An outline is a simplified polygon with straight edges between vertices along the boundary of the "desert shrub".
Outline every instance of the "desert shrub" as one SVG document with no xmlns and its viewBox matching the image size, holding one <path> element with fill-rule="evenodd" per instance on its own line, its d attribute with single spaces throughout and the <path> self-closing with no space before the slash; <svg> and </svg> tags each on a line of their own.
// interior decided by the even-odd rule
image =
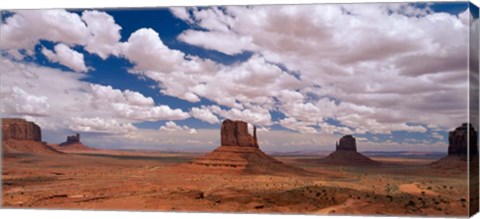
<svg viewBox="0 0 480 219">
<path fill-rule="evenodd" d="M 414 201 L 411 200 L 410 199 L 406 205 L 407 207 L 411 206 L 409 207 L 414 207 L 416 205 Z"/>
<path fill-rule="evenodd" d="M 387 184 L 385 187 L 385 191 L 388 195 L 392 195 L 396 193 L 398 191 L 398 187 L 397 185 L 393 185 Z"/>
</svg>

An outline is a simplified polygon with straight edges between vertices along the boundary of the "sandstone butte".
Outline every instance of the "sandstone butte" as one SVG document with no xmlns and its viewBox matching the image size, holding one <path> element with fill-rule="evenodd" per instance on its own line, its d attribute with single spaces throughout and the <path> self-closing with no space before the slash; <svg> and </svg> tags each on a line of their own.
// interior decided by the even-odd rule
<svg viewBox="0 0 480 219">
<path fill-rule="evenodd" d="M 287 165 L 280 161 L 266 154 L 260 150 L 257 139 L 256 126 L 253 127 L 253 136 L 248 131 L 248 123 L 241 121 L 234 121 L 227 119 L 222 122 L 220 135 L 221 145 L 213 151 L 190 162 L 181 166 L 184 170 L 204 172 L 212 172 L 250 174 L 255 174 L 259 173 L 266 174 L 308 174 L 305 170 Z"/>
<path fill-rule="evenodd" d="M 351 166 L 360 165 L 362 166 L 367 165 L 378 165 L 381 163 L 374 161 L 367 157 L 357 151 L 356 143 L 356 139 L 351 135 L 344 135 L 336 144 L 336 151 L 330 154 L 326 157 L 319 160 L 319 163 L 323 164 L 340 165 L 353 165 Z"/>
<path fill-rule="evenodd" d="M 59 154 L 62 153 L 49 146 L 44 142 L 42 142 L 41 128 L 36 124 L 32 122 L 26 121 L 25 119 L 13 118 L 2 118 L 2 152 L 6 154 L 30 153 L 41 154 Z"/>
<path fill-rule="evenodd" d="M 63 151 L 81 151 L 96 150 L 96 149 L 89 147 L 83 144 L 80 140 L 80 134 L 76 133 L 76 134 L 71 136 L 67 136 L 67 137 L 66 141 L 58 145 L 54 145 L 52 144 L 51 146 L 58 150 Z"/>
<path fill-rule="evenodd" d="M 441 169 L 459 170 L 463 170 L 467 169 L 467 166 L 470 166 L 470 170 L 478 170 L 478 133 L 472 125 L 467 123 L 463 123 L 462 125 L 453 130 L 449 132 L 448 137 L 448 154 L 441 159 L 431 163 L 431 166 Z M 466 165 L 469 158 L 470 160 L 470 165 Z"/>
<path fill-rule="evenodd" d="M 448 139 L 449 143 L 448 148 L 448 155 L 456 155 L 467 156 L 468 149 L 471 156 L 478 155 L 478 139 L 477 132 L 471 124 L 464 123 L 458 127 L 454 130 L 449 132 Z M 468 147 L 468 136 L 470 136 L 470 144 Z"/>
<path fill-rule="evenodd" d="M 39 126 L 32 122 L 29 122 L 23 119 L 9 118 L 3 118 L 2 121 L 2 139 L 3 141 L 11 139 L 16 140 L 22 140 L 41 141 L 41 130 Z"/>
</svg>

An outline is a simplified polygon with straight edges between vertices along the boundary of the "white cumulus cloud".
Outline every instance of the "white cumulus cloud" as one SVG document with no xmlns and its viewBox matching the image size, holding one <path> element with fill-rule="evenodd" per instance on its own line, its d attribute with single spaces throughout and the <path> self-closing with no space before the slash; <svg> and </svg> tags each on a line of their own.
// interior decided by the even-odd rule
<svg viewBox="0 0 480 219">
<path fill-rule="evenodd" d="M 173 109 L 166 105 L 156 104 L 153 99 L 135 91 L 116 89 L 110 86 L 89 83 L 81 80 L 87 75 L 81 73 L 67 72 L 56 69 L 30 64 L 25 64 L 7 59 L 2 59 L 1 68 L 2 76 L 0 97 L 2 101 L 0 108 L 3 116 L 17 116 L 22 115 L 36 117 L 42 116 L 49 119 L 35 119 L 42 123 L 42 127 L 56 129 L 75 128 L 75 130 L 87 130 L 87 124 L 104 124 L 102 132 L 109 133 L 119 133 L 117 126 L 130 128 L 129 124 L 146 121 L 173 120 L 181 120 L 190 117 L 189 112 L 184 112 L 180 109 Z M 76 125 L 69 124 L 70 118 L 75 118 Z M 89 130 L 99 130 L 95 125 Z M 107 131 L 108 127 L 112 127 L 112 132 Z"/>
<path fill-rule="evenodd" d="M 75 13 L 64 10 L 50 9 L 45 10 L 18 10 L 12 11 L 13 15 L 8 17 L 1 23 L 0 44 L 2 49 L 13 52 L 15 51 L 26 50 L 28 55 L 34 55 L 34 47 L 39 44 L 40 40 L 44 40 L 52 42 L 64 44 L 70 47 L 77 45 L 84 46 L 89 53 L 96 54 L 104 60 L 110 55 L 119 55 L 119 44 L 121 27 L 115 23 L 113 17 L 104 12 L 94 11 L 84 11 L 81 16 Z"/>
<path fill-rule="evenodd" d="M 83 11 L 81 19 L 87 24 L 87 28 L 90 33 L 90 37 L 87 39 L 85 48 L 88 52 L 96 54 L 100 57 L 105 60 L 109 55 L 113 55 L 118 56 L 120 51 L 119 50 L 119 42 L 121 37 L 120 33 L 121 27 L 117 24 L 115 22 L 114 18 L 108 14 L 104 12 L 94 11 Z"/>
<path fill-rule="evenodd" d="M 195 118 L 209 123 L 212 124 L 216 124 L 220 122 L 217 116 L 214 115 L 210 110 L 210 109 L 204 106 L 203 106 L 199 108 L 197 107 L 193 107 L 190 111 L 190 115 Z"/>
<path fill-rule="evenodd" d="M 33 51 L 34 47 L 41 39 L 53 42 L 60 42 L 69 45 L 83 45 L 88 37 L 88 32 L 85 24 L 77 14 L 68 12 L 64 10 L 17 10 L 13 16 L 6 18 L 5 23 L 2 22 L 0 36 L 0 44 L 3 49 L 24 49 Z"/>
<path fill-rule="evenodd" d="M 159 129 L 160 131 L 171 132 L 186 132 L 189 134 L 197 134 L 197 133 L 196 129 L 188 127 L 189 126 L 183 125 L 185 126 L 180 126 L 176 124 L 176 123 L 172 121 L 167 121 L 165 125 L 160 127 Z"/>
<path fill-rule="evenodd" d="M 86 64 L 85 66 L 84 55 L 70 48 L 64 44 L 58 44 L 54 46 L 54 51 L 49 50 L 44 47 L 43 49 L 42 47 L 42 53 L 52 62 L 60 63 L 61 64 L 77 72 L 87 72 L 88 70 Z"/>
<path fill-rule="evenodd" d="M 50 108 L 47 96 L 37 96 L 33 94 L 28 93 L 22 89 L 15 86 L 10 89 L 2 86 L 1 90 L 2 102 L 2 114 L 24 115 L 37 116 L 47 116 Z"/>
<path fill-rule="evenodd" d="M 113 119 L 107 119 L 95 117 L 93 118 L 83 118 L 75 117 L 70 120 L 69 128 L 72 129 L 70 130 L 85 132 L 101 133 L 118 134 L 122 134 L 133 131 L 137 129 L 136 127 L 129 123 L 121 123 Z"/>
</svg>

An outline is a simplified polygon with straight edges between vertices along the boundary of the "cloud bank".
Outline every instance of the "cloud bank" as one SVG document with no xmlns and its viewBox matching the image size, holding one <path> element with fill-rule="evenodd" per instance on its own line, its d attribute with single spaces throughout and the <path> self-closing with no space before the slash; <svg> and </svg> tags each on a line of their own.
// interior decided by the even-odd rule
<svg viewBox="0 0 480 219">
<path fill-rule="evenodd" d="M 170 9 L 171 14 L 189 26 L 175 38 L 188 46 L 221 53 L 231 57 L 250 53 L 245 60 L 229 64 L 169 47 L 157 30 L 145 26 L 134 31 L 122 41 L 122 28 L 109 13 L 89 9 L 79 14 L 62 10 L 19 10 L 2 20 L 0 42 L 2 53 L 1 111 L 3 115 L 28 117 L 50 130 L 66 129 L 76 131 L 114 135 L 137 140 L 142 136 L 156 143 L 152 133 L 162 133 L 171 136 L 183 135 L 192 144 L 206 144 L 214 140 L 192 139 L 194 133 L 201 134 L 202 130 L 194 127 L 177 125 L 174 121 L 191 120 L 216 126 L 225 118 L 244 120 L 276 135 L 287 133 L 300 136 L 317 135 L 327 139 L 344 134 L 369 135 L 389 135 L 400 132 L 430 136 L 431 140 L 417 144 L 433 145 L 443 140 L 441 134 L 467 120 L 468 29 L 471 24 L 468 10 L 458 14 L 436 12 L 427 6 L 421 8 L 411 4 L 390 4 L 343 4 L 318 5 L 186 8 L 178 7 Z M 85 58 L 93 54 L 105 62 L 112 56 L 132 65 L 127 73 L 155 82 L 159 95 L 172 97 L 190 104 L 187 108 L 171 107 L 168 102 L 159 102 L 135 89 L 118 89 L 113 86 L 87 82 L 88 72 L 95 68 Z M 74 72 L 51 68 L 25 59 L 42 55 L 48 62 L 63 65 Z M 154 131 L 138 128 L 147 122 L 161 122 Z M 295 145 L 332 144 L 319 140 L 307 143 L 297 139 Z M 52 48 L 42 45 L 43 40 L 52 43 Z"/>
</svg>

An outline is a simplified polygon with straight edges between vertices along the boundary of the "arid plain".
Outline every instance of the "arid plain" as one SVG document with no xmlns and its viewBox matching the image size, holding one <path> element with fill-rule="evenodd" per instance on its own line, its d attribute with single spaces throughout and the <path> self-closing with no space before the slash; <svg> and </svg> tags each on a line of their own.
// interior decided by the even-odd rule
<svg viewBox="0 0 480 219">
<path fill-rule="evenodd" d="M 276 213 L 339 214 L 416 215 L 465 215 L 467 211 L 467 195 L 466 172 L 447 172 L 424 166 L 432 160 L 418 159 L 380 159 L 386 164 L 376 167 L 360 167 L 317 165 L 304 162 L 305 157 L 282 157 L 278 159 L 288 164 L 301 167 L 310 172 L 308 176 L 278 173 L 264 174 L 206 173 L 191 171 L 177 167 L 181 163 L 190 161 L 196 155 L 186 154 L 163 154 L 159 153 L 146 155 L 141 153 L 127 152 L 120 154 L 116 152 L 98 152 L 85 155 L 78 154 L 56 155 L 28 155 L 12 157 L 4 156 L 3 171 L 3 207 L 67 209 L 130 210 L 186 211 L 201 212 L 253 212 Z"/>
<path fill-rule="evenodd" d="M 13 143 L 8 141 L 3 144 L 4 149 L 2 171 L 2 206 L 9 208 L 80 209 L 97 210 L 137 210 L 160 211 L 272 213 L 309 214 L 372 215 L 409 215 L 452 216 L 467 215 L 468 207 L 467 170 L 461 157 L 450 156 L 448 163 L 439 163 L 432 159 L 419 157 L 405 158 L 378 156 L 372 158 L 373 163 L 332 164 L 328 162 L 322 162 L 323 155 L 314 156 L 286 155 L 270 157 L 255 147 L 222 146 L 209 154 L 163 153 L 157 152 L 95 150 L 76 146 L 72 149 L 55 145 L 47 145 L 59 153 L 11 153 L 15 150 L 23 150 L 19 141 Z M 222 126 L 222 137 L 228 137 L 227 130 Z M 261 162 L 260 159 L 270 159 L 275 162 Z M 458 167 L 446 169 L 445 164 Z M 249 143 L 255 144 L 256 134 Z M 229 165 L 218 165 L 222 162 L 229 162 Z M 221 139 L 228 144 L 229 139 Z M 337 159 L 343 155 L 336 154 Z"/>
</svg>

